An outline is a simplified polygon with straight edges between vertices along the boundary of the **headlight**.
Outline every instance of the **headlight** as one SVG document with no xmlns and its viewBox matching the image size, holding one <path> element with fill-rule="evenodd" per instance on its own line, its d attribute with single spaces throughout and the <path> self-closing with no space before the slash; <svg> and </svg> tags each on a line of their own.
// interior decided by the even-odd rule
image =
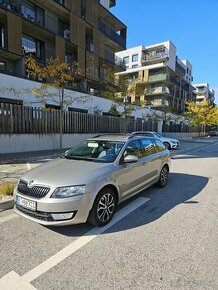
<svg viewBox="0 0 218 290">
<path fill-rule="evenodd" d="M 86 189 L 85 185 L 81 185 L 81 186 L 62 187 L 56 188 L 51 197 L 54 198 L 65 198 L 80 195 L 84 194 Z"/>
</svg>

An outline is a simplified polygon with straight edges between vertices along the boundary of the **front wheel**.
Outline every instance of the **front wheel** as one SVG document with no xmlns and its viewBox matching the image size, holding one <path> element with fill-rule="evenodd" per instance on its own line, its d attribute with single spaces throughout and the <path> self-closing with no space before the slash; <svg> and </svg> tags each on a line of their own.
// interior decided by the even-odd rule
<svg viewBox="0 0 218 290">
<path fill-rule="evenodd" d="M 116 196 L 114 192 L 111 188 L 104 188 L 104 189 L 100 191 L 96 198 L 88 218 L 88 222 L 93 225 L 98 227 L 103 226 L 109 223 L 111 220 L 114 214 L 116 205 Z"/>
<path fill-rule="evenodd" d="M 165 164 L 161 170 L 159 178 L 158 183 L 157 183 L 159 187 L 165 187 L 167 184 L 168 180 L 169 170 L 167 166 Z"/>
</svg>

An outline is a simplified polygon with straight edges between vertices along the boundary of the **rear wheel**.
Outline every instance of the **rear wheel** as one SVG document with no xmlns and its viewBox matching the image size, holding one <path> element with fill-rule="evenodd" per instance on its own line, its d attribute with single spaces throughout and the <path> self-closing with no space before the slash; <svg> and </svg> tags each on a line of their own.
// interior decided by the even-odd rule
<svg viewBox="0 0 218 290">
<path fill-rule="evenodd" d="M 103 226 L 109 223 L 111 220 L 114 214 L 116 205 L 116 196 L 114 192 L 111 188 L 104 188 L 97 196 L 94 203 L 92 210 L 91 210 L 88 218 L 88 222 L 93 225 L 98 227 Z"/>
<path fill-rule="evenodd" d="M 168 165 L 164 165 L 162 169 L 161 170 L 158 182 L 158 186 L 161 187 L 165 187 L 167 184 L 168 180 L 169 170 L 167 166 Z"/>
<path fill-rule="evenodd" d="M 166 149 L 170 150 L 171 148 L 169 143 L 168 142 L 164 142 L 164 144 L 166 148 Z"/>
</svg>

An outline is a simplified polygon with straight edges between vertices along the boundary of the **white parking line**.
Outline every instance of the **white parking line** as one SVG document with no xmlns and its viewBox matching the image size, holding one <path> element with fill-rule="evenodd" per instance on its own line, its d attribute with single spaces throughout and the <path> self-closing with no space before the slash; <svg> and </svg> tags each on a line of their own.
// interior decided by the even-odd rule
<svg viewBox="0 0 218 290">
<path fill-rule="evenodd" d="M 91 241 L 99 235 L 106 231 L 132 212 L 150 200 L 149 198 L 139 197 L 128 205 L 115 214 L 111 222 L 107 225 L 103 227 L 99 228 L 95 228 L 86 233 L 82 236 L 43 262 L 25 274 L 21 277 L 13 271 L 10 272 L 6 275 L 0 279 L 0 289 L 8 290 L 23 289 L 21 290 L 30 289 L 36 289 L 35 287 L 31 288 L 32 285 L 29 283 L 31 282 L 64 260 L 75 252 L 80 249 Z M 11 284 L 12 285 L 16 285 L 17 288 L 12 288 Z"/>
<path fill-rule="evenodd" d="M 0 218 L 0 224 L 2 224 L 3 223 L 11 220 L 20 217 L 16 214 L 11 214 L 7 216 L 5 216 Z"/>
</svg>

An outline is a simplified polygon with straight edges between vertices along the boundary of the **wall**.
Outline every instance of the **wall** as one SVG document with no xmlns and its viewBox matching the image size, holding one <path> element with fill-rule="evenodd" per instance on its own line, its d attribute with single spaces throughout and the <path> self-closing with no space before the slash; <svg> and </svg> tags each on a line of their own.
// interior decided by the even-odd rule
<svg viewBox="0 0 218 290">
<path fill-rule="evenodd" d="M 16 77 L 3 74 L 0 73 L 0 85 L 1 83 L 0 91 L 0 97 L 24 100 L 24 104 L 28 106 L 37 107 L 42 106 L 37 101 L 35 97 L 31 94 L 31 89 L 35 87 L 39 87 L 40 83 Z M 89 113 L 93 113 L 94 111 L 105 112 L 109 111 L 113 102 L 107 99 L 101 98 L 83 93 L 78 92 L 74 91 L 66 90 L 65 89 L 66 95 L 72 97 L 72 103 L 71 107 L 78 108 L 87 109 Z M 135 111 L 131 114 L 137 118 L 141 118 L 146 115 L 151 111 L 146 108 L 141 108 L 137 107 Z M 18 94 L 14 95 L 13 93 L 3 92 L 6 88 L 10 89 L 12 88 L 16 88 Z M 23 93 L 19 92 L 23 89 L 28 89 L 30 92 L 28 93 Z M 123 111 L 123 107 L 117 106 L 118 110 L 121 112 Z"/>
<path fill-rule="evenodd" d="M 50 134 L 45 135 L 33 134 L 28 134 L 6 135 L 0 134 L 0 154 L 7 153 L 27 152 L 32 151 L 59 149 L 59 134 Z M 90 134 L 63 134 L 63 148 L 70 148 L 78 144 L 84 140 L 98 134 L 94 133 Z"/>
</svg>

